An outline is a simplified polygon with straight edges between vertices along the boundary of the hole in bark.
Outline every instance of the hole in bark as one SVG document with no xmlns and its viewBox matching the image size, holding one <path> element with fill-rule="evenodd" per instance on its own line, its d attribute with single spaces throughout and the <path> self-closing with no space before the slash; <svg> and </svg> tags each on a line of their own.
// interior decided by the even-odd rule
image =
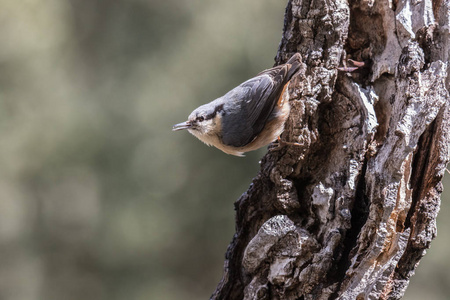
<svg viewBox="0 0 450 300">
<path fill-rule="evenodd" d="M 386 42 L 386 36 L 383 27 L 383 20 L 380 14 L 363 10 L 356 5 L 356 3 L 351 6 L 350 19 L 350 23 L 347 42 L 346 43 L 345 48 L 348 58 L 351 58 L 356 61 L 364 62 L 365 66 L 352 73 L 353 79 L 364 86 L 369 82 L 369 79 L 373 55 L 383 52 Z M 365 26 L 361 26 L 361 24 L 365 24 Z"/>
</svg>

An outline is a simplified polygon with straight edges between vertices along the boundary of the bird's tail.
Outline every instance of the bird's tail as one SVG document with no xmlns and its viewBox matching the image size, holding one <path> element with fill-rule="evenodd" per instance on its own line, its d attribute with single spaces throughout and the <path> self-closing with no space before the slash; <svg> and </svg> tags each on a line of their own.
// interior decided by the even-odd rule
<svg viewBox="0 0 450 300">
<path fill-rule="evenodd" d="M 302 58 L 300 54 L 298 53 L 296 53 L 285 63 L 291 65 L 291 66 L 286 76 L 289 81 L 300 69 L 302 64 Z"/>
</svg>

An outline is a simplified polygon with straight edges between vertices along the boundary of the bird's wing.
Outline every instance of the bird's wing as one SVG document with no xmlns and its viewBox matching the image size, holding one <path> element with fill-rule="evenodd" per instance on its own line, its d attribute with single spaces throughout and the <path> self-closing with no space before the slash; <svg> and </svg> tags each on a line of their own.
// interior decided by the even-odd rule
<svg viewBox="0 0 450 300">
<path fill-rule="evenodd" d="M 256 77 L 262 79 L 258 82 L 252 83 L 251 101 L 249 101 L 248 110 L 247 109 L 249 124 L 253 129 L 255 136 L 261 132 L 278 101 L 281 95 L 282 90 L 287 82 L 286 74 L 290 68 L 290 65 L 282 65 L 262 72 L 260 76 Z"/>
<path fill-rule="evenodd" d="M 222 139 L 225 144 L 236 147 L 242 147 L 248 144 L 262 131 L 275 107 L 285 85 L 288 81 L 287 74 L 291 66 L 286 64 L 263 71 L 255 77 L 245 82 L 230 92 L 235 97 L 239 97 L 235 103 L 240 103 L 240 109 L 235 116 L 227 116 L 223 124 L 223 135 Z"/>
</svg>

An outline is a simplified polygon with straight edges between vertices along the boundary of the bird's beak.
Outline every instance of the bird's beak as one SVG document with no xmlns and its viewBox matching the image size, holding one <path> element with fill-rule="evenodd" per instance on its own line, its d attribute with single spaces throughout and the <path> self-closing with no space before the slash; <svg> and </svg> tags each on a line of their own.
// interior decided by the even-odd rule
<svg viewBox="0 0 450 300">
<path fill-rule="evenodd" d="M 190 122 L 189 121 L 185 121 L 187 122 L 184 122 L 177 124 L 173 126 L 172 131 L 177 131 L 190 128 L 192 126 Z"/>
</svg>

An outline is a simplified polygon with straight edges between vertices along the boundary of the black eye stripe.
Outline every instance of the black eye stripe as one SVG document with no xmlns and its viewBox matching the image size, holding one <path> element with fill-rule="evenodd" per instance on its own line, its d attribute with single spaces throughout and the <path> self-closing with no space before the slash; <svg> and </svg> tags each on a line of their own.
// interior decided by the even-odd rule
<svg viewBox="0 0 450 300">
<path fill-rule="evenodd" d="M 202 121 L 211 119 L 215 117 L 217 113 L 218 112 L 222 110 L 224 105 L 223 104 L 218 106 L 217 106 L 213 112 L 207 115 L 203 116 L 198 116 L 196 117 L 196 121 L 202 122 Z"/>
</svg>

